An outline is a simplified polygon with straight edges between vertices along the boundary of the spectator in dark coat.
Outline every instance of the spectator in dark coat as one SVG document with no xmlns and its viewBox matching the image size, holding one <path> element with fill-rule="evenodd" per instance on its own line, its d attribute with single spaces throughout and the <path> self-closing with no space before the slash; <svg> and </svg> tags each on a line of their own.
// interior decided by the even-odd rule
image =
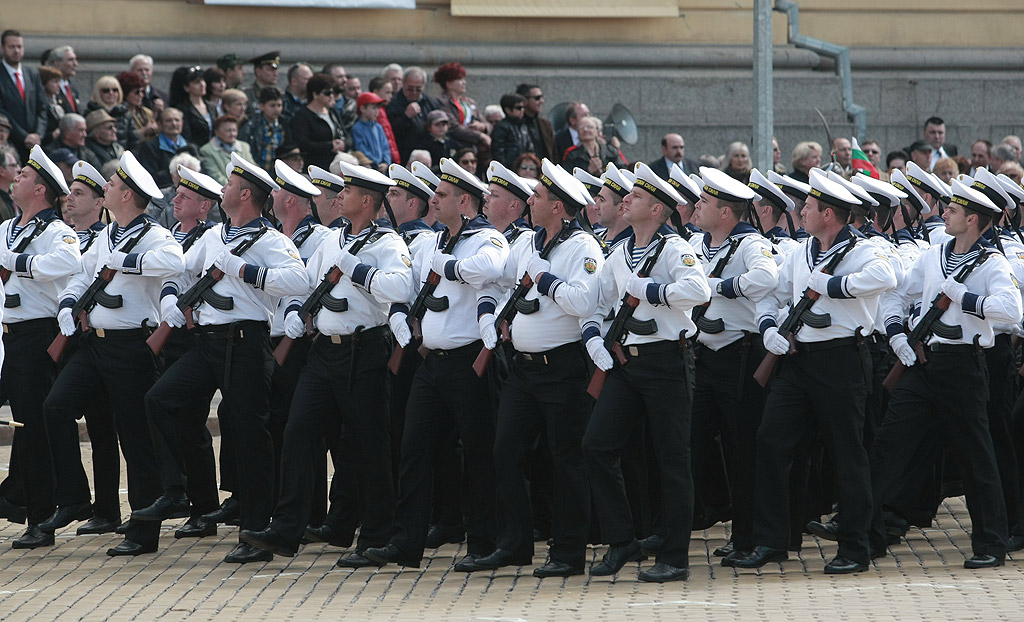
<svg viewBox="0 0 1024 622">
<path fill-rule="evenodd" d="M 397 141 L 401 161 L 406 161 L 415 145 L 425 139 L 427 134 L 426 118 L 429 113 L 440 108 L 440 102 L 423 92 L 427 74 L 419 67 L 409 67 L 404 71 L 402 89 L 394 94 L 386 110 L 388 118 Z"/>
<path fill-rule="evenodd" d="M 514 93 L 503 95 L 500 100 L 500 104 L 505 114 L 505 118 L 495 124 L 492 136 L 492 158 L 511 168 L 517 157 L 522 153 L 536 151 L 528 129 L 524 122 L 525 100 L 523 96 Z"/>
<path fill-rule="evenodd" d="M 307 81 L 306 94 L 308 103 L 297 110 L 288 127 L 288 135 L 299 147 L 307 165 L 313 165 L 328 170 L 335 154 L 346 149 L 350 141 L 345 136 L 342 121 L 334 108 L 333 80 L 325 74 L 315 74 Z"/>
<path fill-rule="evenodd" d="M 190 146 L 181 135 L 182 123 L 182 112 L 175 108 L 166 108 L 159 117 L 160 131 L 155 138 L 140 144 L 134 151 L 138 160 L 150 173 L 159 187 L 164 188 L 171 185 L 171 177 L 168 168 L 171 158 L 181 150 Z"/>
</svg>

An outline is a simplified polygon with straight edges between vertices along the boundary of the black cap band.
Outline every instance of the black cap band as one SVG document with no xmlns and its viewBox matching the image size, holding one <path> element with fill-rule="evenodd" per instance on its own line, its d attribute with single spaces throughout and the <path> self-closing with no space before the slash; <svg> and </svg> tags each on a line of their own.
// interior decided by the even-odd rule
<svg viewBox="0 0 1024 622">
<path fill-rule="evenodd" d="M 99 184 L 93 179 L 86 175 L 77 175 L 73 181 L 77 181 L 82 183 L 88 186 L 95 192 L 99 195 L 103 195 L 103 186 Z"/>
<path fill-rule="evenodd" d="M 314 185 L 322 187 L 334 192 L 340 192 L 344 187 L 343 185 L 334 183 L 329 180 L 320 178 L 312 178 L 310 182 Z"/>
<path fill-rule="evenodd" d="M 56 192 L 58 196 L 64 196 L 66 193 L 56 180 L 52 178 L 50 174 L 37 162 L 35 160 L 29 159 L 27 164 L 38 172 L 46 185 Z"/>
<path fill-rule="evenodd" d="M 691 205 L 694 206 L 700 201 L 700 197 L 692 192 L 691 188 L 688 185 L 678 181 L 671 177 L 666 181 L 670 184 L 686 198 L 689 200 Z"/>
<path fill-rule="evenodd" d="M 283 189 L 302 198 L 312 199 L 314 195 L 301 189 L 285 180 L 281 176 L 276 176 L 275 181 Z"/>
<path fill-rule="evenodd" d="M 399 178 L 394 180 L 397 186 L 424 200 L 429 201 L 431 197 L 420 188 L 404 179 Z"/>
<path fill-rule="evenodd" d="M 805 201 L 808 195 L 800 189 L 794 186 L 789 185 L 785 184 L 777 184 L 778 187 L 785 193 L 789 195 L 802 201 Z"/>
<path fill-rule="evenodd" d="M 117 175 L 135 192 L 140 194 L 148 199 L 151 198 L 148 193 L 144 192 L 138 185 L 134 179 L 122 168 L 117 168 Z"/>
<path fill-rule="evenodd" d="M 619 184 L 613 181 L 610 177 L 606 177 L 603 183 L 603 185 L 609 188 L 621 198 L 624 198 L 628 194 L 628 190 Z"/>
<path fill-rule="evenodd" d="M 545 175 L 541 175 L 540 182 L 561 200 L 566 207 L 567 211 L 572 210 L 579 211 L 586 206 L 574 199 L 551 179 Z"/>
<path fill-rule="evenodd" d="M 221 200 L 217 194 L 194 182 L 183 177 L 180 177 L 179 185 L 190 189 L 205 197 L 215 201 Z"/>
<path fill-rule="evenodd" d="M 815 188 L 812 187 L 809 194 L 815 198 L 820 200 L 831 206 L 846 210 L 851 210 L 856 206 L 841 200 L 828 194 L 823 193 Z"/>
<path fill-rule="evenodd" d="M 957 204 L 983 215 L 994 217 L 997 215 L 991 208 L 973 200 L 958 195 L 954 195 L 950 198 L 950 202 Z"/>
<path fill-rule="evenodd" d="M 974 189 L 978 190 L 988 197 L 997 207 L 1005 204 L 1006 202 L 1004 197 L 994 188 L 985 184 L 981 181 L 975 180 L 970 187 Z"/>
<path fill-rule="evenodd" d="M 730 202 L 739 203 L 745 203 L 747 200 L 712 187 L 704 183 L 703 191 L 714 197 Z"/>
<path fill-rule="evenodd" d="M 517 185 L 512 183 L 508 180 L 498 175 L 495 175 L 490 178 L 489 183 L 493 183 L 505 188 L 524 201 L 529 199 L 529 194 Z"/>
<path fill-rule="evenodd" d="M 673 211 L 676 211 L 677 202 L 673 197 L 663 190 L 646 180 L 638 177 L 634 184 L 635 188 L 637 186 L 653 195 L 657 199 Z"/>
<path fill-rule="evenodd" d="M 255 184 L 269 194 L 273 191 L 273 187 L 264 180 L 256 175 L 239 166 L 235 166 L 231 169 L 233 174 L 237 174 L 243 178 Z"/>
<path fill-rule="evenodd" d="M 484 195 L 482 190 L 475 185 L 455 175 L 447 173 L 442 173 L 440 177 L 441 180 L 452 184 L 482 199 Z"/>
<path fill-rule="evenodd" d="M 348 175 L 343 178 L 346 185 L 349 185 L 359 187 L 383 193 L 386 193 L 389 185 L 374 182 L 360 177 Z"/>
</svg>

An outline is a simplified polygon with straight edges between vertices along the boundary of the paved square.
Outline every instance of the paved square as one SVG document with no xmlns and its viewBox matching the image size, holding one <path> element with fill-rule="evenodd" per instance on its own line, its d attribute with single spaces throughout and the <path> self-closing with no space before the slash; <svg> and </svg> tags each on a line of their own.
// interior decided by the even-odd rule
<svg viewBox="0 0 1024 622">
<path fill-rule="evenodd" d="M 165 522 L 159 553 L 133 558 L 109 558 L 104 551 L 121 540 L 113 535 L 75 537 L 76 523 L 57 533 L 56 547 L 25 551 L 12 550 L 9 544 L 22 533 L 24 526 L 0 522 L 0 620 L 265 620 L 464 620 L 517 621 L 586 619 L 703 620 L 1023 620 L 1024 614 L 1018 594 L 1024 587 L 1024 555 L 996 570 L 967 571 L 961 565 L 970 554 L 969 519 L 962 499 L 948 499 L 933 529 L 917 530 L 865 573 L 831 578 L 822 573 L 823 565 L 835 555 L 836 544 L 805 536 L 803 551 L 782 564 L 770 564 L 759 571 L 736 571 L 721 567 L 709 552 L 726 541 L 728 524 L 694 534 L 690 558 L 692 573 L 689 582 L 660 585 L 636 582 L 641 564 L 630 564 L 615 578 L 534 579 L 529 567 L 468 575 L 454 572 L 451 564 L 464 554 L 460 545 L 449 545 L 427 553 L 423 568 L 416 570 L 390 566 L 377 570 L 348 570 L 333 567 L 342 550 L 320 544 L 302 547 L 297 557 L 241 566 L 221 562 L 237 540 L 236 527 L 221 527 L 217 536 L 200 540 L 174 540 L 173 531 L 184 519 Z M 11 447 L 0 447 L 0 468 L 6 469 Z M 122 513 L 128 516 L 127 498 L 122 489 Z M 544 548 L 538 545 L 536 563 L 543 563 Z M 604 552 L 603 546 L 590 553 L 595 560 Z"/>
</svg>

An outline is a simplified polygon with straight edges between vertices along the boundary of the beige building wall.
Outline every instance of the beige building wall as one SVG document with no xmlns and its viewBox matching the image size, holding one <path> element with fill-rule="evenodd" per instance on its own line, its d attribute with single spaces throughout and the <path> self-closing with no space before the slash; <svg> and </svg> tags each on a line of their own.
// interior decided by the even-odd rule
<svg viewBox="0 0 1024 622">
<path fill-rule="evenodd" d="M 518 4 L 503 0 L 417 0 L 416 10 L 357 10 L 206 6 L 199 0 L 47 0 L 43 3 L 7 2 L 3 11 L 4 27 L 15 27 L 27 34 L 165 37 L 230 37 L 343 39 L 348 40 L 400 40 L 430 42 L 524 42 L 670 44 L 751 44 L 753 0 L 643 0 L 621 3 L 617 18 L 599 17 L 610 12 L 603 0 L 534 0 L 521 10 L 532 15 L 556 14 L 560 17 L 509 16 L 509 6 Z M 856 0 L 799 0 L 801 33 L 839 44 L 857 47 L 1019 47 L 1024 26 L 1024 0 Z M 776 12 L 774 33 L 776 45 L 786 43 L 786 17 Z"/>
</svg>

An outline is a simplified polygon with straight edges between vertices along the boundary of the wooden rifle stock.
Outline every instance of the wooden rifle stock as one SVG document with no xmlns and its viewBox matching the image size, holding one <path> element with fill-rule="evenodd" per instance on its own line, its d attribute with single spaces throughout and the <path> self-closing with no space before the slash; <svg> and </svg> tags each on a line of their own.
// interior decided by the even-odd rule
<svg viewBox="0 0 1024 622">
<path fill-rule="evenodd" d="M 771 352 L 767 352 L 753 375 L 754 379 L 761 387 L 766 387 L 774 372 L 780 356 Z M 779 334 L 790 341 L 790 352 L 795 351 L 795 340 L 793 337 L 793 331 L 787 327 L 784 334 L 781 328 Z M 812 303 L 820 298 L 820 294 L 812 289 L 806 289 L 805 296 L 807 300 Z M 785 326 L 789 324 L 788 318 L 784 325 Z M 804 308 L 809 307 L 808 303 Z M 793 311 L 796 312 L 796 306 Z"/>
<path fill-rule="evenodd" d="M 91 330 L 88 319 L 88 307 L 92 306 L 95 294 L 101 287 L 97 286 L 100 281 L 96 281 L 79 301 L 72 308 L 73 314 L 79 325 L 80 330 L 84 333 Z M 60 361 L 71 338 L 59 331 L 47 349 L 48 354 L 55 363 Z M 100 277 L 104 285 L 110 282 L 116 273 L 114 269 L 108 267 L 101 270 Z"/>
<path fill-rule="evenodd" d="M 173 327 L 166 322 L 162 322 L 146 341 L 154 355 L 159 355 L 169 339 Z M 185 326 L 189 331 L 195 328 L 192 303 L 181 309 L 185 319 Z M 222 279 L 225 274 L 219 268 L 213 267 L 208 270 L 207 275 L 214 281 L 218 281 Z"/>
<path fill-rule="evenodd" d="M 931 323 L 928 318 L 922 318 L 921 322 L 915 328 L 908 339 L 908 344 L 914 349 L 920 363 L 926 363 L 927 359 L 923 343 L 924 335 Z M 884 379 L 882 384 L 883 388 L 891 394 L 900 378 L 906 370 L 907 366 L 898 359 Z M 930 310 L 928 314 L 935 318 L 950 307 L 951 299 L 943 292 L 934 301 L 933 306 L 938 312 Z"/>
<path fill-rule="evenodd" d="M 587 393 L 596 400 L 600 395 L 604 384 L 608 374 L 608 370 L 604 370 L 596 368 L 587 389 Z M 622 345 L 617 339 L 611 347 L 611 352 L 617 359 L 621 365 L 625 365 L 627 361 Z M 625 304 L 634 309 L 638 306 L 640 300 L 630 295 L 626 299 Z"/>
</svg>

